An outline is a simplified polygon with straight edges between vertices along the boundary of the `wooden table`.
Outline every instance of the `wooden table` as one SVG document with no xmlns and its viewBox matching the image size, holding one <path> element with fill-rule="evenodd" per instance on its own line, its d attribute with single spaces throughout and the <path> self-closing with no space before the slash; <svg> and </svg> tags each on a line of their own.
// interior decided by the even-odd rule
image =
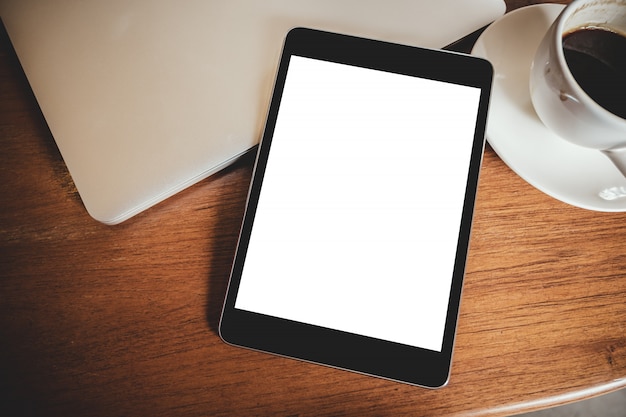
<svg viewBox="0 0 626 417">
<path fill-rule="evenodd" d="M 217 327 L 254 158 L 245 157 L 235 165 L 122 224 L 112 227 L 101 225 L 87 215 L 4 33 L 0 44 L 0 416 L 40 415 L 55 416 L 343 415 L 402 415 L 425 416 L 458 415 L 509 415 L 589 397 L 626 386 L 626 213 L 599 213 L 568 206 L 536 190 L 517 176 L 487 146 L 481 178 L 451 381 L 445 389 L 433 391 L 228 346 L 218 338 Z M 510 0 L 509 10 L 530 3 Z"/>
</svg>

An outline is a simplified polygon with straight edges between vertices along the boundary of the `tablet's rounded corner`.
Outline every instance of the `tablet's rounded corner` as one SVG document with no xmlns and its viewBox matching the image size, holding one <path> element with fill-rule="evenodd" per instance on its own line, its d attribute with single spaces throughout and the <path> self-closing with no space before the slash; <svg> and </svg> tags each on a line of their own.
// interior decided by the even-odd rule
<svg viewBox="0 0 626 417">
<path fill-rule="evenodd" d="M 448 371 L 445 375 L 441 381 L 435 381 L 432 385 L 427 387 L 428 388 L 433 390 L 437 390 L 445 388 L 449 383 L 450 381 L 450 372 Z"/>
<path fill-rule="evenodd" d="M 451 376 L 452 358 L 444 355 L 439 358 L 442 361 L 435 360 L 436 365 L 420 377 L 416 385 L 427 389 L 436 390 L 444 388 L 449 384 Z"/>
<path fill-rule="evenodd" d="M 233 346 L 235 345 L 232 340 L 233 340 L 229 331 L 228 326 L 224 326 L 224 312 L 222 312 L 218 325 L 217 331 L 220 338 L 223 342 L 229 345 Z"/>
</svg>

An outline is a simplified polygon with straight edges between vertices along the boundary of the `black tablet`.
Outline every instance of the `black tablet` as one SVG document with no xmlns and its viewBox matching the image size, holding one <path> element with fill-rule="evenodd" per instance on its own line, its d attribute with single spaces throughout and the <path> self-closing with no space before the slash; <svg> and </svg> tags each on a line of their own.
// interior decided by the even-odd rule
<svg viewBox="0 0 626 417">
<path fill-rule="evenodd" d="M 449 376 L 476 191 L 483 150 L 485 128 L 493 70 L 487 61 L 462 54 L 412 47 L 300 28 L 292 30 L 286 38 L 264 133 L 259 149 L 220 325 L 220 335 L 226 343 L 422 386 L 435 388 L 445 385 Z"/>
</svg>

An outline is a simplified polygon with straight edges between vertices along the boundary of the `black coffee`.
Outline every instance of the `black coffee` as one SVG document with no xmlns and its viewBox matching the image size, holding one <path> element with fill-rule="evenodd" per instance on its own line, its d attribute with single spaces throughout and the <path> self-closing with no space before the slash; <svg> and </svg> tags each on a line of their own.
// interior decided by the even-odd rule
<svg viewBox="0 0 626 417">
<path fill-rule="evenodd" d="M 626 37 L 608 30 L 592 28 L 586 28 L 577 30 L 568 34 L 563 37 L 563 46 L 565 58 L 571 72 L 578 83 L 587 94 L 597 103 L 614 114 L 626 119 Z"/>
</svg>

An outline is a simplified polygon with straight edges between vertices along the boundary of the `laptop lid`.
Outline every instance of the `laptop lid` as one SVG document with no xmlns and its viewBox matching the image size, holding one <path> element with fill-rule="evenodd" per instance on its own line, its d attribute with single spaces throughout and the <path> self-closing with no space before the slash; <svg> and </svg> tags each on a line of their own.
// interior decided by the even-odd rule
<svg viewBox="0 0 626 417">
<path fill-rule="evenodd" d="M 440 0 L 424 1 L 406 0 L 372 1 L 352 0 L 275 0 L 267 3 L 254 0 L 222 1 L 127 0 L 122 2 L 71 0 L 6 0 L 0 3 L 0 14 L 45 118 L 88 212 L 95 219 L 107 224 L 119 223 L 223 168 L 258 143 L 269 103 L 272 84 L 284 36 L 292 27 L 303 26 L 412 45 L 441 47 L 487 24 L 505 12 L 503 0 Z"/>
</svg>

